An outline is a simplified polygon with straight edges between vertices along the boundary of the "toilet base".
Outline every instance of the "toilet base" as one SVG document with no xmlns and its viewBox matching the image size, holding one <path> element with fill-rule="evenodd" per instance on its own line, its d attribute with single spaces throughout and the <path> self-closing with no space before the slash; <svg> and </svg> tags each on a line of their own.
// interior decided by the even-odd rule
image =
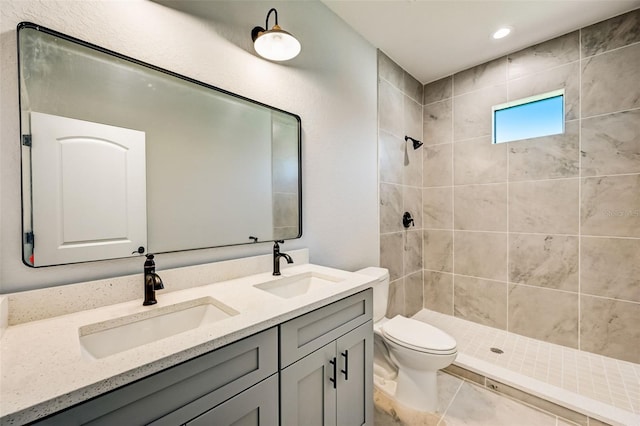
<svg viewBox="0 0 640 426">
<path fill-rule="evenodd" d="M 428 412 L 436 412 L 438 408 L 438 400 L 437 371 L 430 371 L 416 370 L 404 367 L 398 370 L 396 393 L 397 400 L 404 405 L 419 411 Z"/>
<path fill-rule="evenodd" d="M 441 413 L 435 413 L 418 411 L 405 406 L 399 402 L 396 398 L 377 386 L 375 386 L 373 392 L 375 412 L 374 416 L 376 420 L 383 424 L 396 425 L 415 425 L 434 426 L 440 423 L 441 417 Z"/>
</svg>

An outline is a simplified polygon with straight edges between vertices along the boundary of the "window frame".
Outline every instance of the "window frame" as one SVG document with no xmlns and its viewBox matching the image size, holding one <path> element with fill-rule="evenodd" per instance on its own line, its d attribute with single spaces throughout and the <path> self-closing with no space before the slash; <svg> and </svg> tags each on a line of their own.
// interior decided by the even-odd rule
<svg viewBox="0 0 640 426">
<path fill-rule="evenodd" d="M 565 88 L 563 88 L 515 100 L 492 106 L 491 115 L 492 124 L 491 127 L 491 143 L 496 144 L 513 142 L 525 140 L 530 138 L 518 139 L 511 140 L 500 142 L 496 141 L 496 112 L 518 106 L 532 103 L 561 96 L 562 98 L 562 129 L 560 133 L 556 133 L 553 135 L 565 133 L 565 113 L 566 109 Z M 539 136 L 532 136 L 532 138 L 550 136 L 552 135 L 541 135 Z"/>
</svg>

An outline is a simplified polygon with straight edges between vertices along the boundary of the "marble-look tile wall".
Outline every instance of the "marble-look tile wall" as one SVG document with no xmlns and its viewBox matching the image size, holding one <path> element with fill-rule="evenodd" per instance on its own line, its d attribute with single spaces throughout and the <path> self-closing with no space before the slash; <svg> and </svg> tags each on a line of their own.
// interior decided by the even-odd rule
<svg viewBox="0 0 640 426">
<path fill-rule="evenodd" d="M 633 362 L 640 363 L 640 211 L 640 9 L 630 12 L 425 85 L 423 101 L 423 246 L 424 306 L 430 309 L 546 341 Z M 494 145 L 490 142 L 492 105 L 561 88 L 565 89 L 565 134 Z"/>
<path fill-rule="evenodd" d="M 423 308 L 423 267 L 422 263 L 423 215 L 423 175 L 422 171 L 423 155 L 423 147 L 414 151 L 412 143 L 404 141 L 406 135 L 421 141 L 423 132 L 422 114 L 423 85 L 378 50 L 378 105 L 380 212 L 380 265 L 389 269 L 391 283 L 387 316 L 391 317 L 397 314 L 412 315 Z M 409 212 L 414 220 L 414 225 L 405 230 L 402 219 L 404 212 Z"/>
<path fill-rule="evenodd" d="M 298 146 L 291 146 L 291 139 L 297 137 L 297 128 L 289 123 L 281 121 L 276 118 L 274 120 L 272 139 L 272 168 L 274 172 L 272 177 L 273 217 L 273 239 L 288 239 L 295 238 L 299 233 L 299 208 L 298 188 L 299 182 L 298 169 Z"/>
</svg>

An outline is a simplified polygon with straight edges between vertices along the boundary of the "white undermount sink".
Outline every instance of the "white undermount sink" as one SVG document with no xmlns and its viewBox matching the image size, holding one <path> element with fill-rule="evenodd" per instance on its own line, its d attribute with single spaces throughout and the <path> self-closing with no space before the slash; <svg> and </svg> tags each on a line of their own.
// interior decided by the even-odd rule
<svg viewBox="0 0 640 426">
<path fill-rule="evenodd" d="M 304 295 L 310 291 L 328 286 L 334 285 L 339 282 L 344 280 L 344 278 L 319 273 L 312 271 L 289 276 L 286 276 L 253 286 L 257 288 L 283 298 L 291 298 Z"/>
<path fill-rule="evenodd" d="M 79 339 L 84 354 L 93 359 L 103 358 L 120 352 L 157 341 L 162 339 L 237 315 L 239 313 L 210 296 L 180 303 L 81 327 L 79 331 Z"/>
</svg>

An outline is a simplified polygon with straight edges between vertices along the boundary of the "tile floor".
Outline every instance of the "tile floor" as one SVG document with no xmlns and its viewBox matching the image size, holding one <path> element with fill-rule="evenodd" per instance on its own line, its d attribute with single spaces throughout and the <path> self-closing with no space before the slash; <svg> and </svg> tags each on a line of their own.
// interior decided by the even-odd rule
<svg viewBox="0 0 640 426">
<path fill-rule="evenodd" d="M 465 380 L 442 372 L 438 374 L 439 396 L 439 408 L 437 413 L 419 413 L 398 404 L 377 388 L 374 392 L 375 407 L 374 418 L 374 426 L 515 426 L 558 426 L 573 425 L 553 415 L 545 413 L 520 403 Z"/>
<path fill-rule="evenodd" d="M 582 413 L 595 415 L 605 420 L 618 418 L 621 424 L 640 424 L 640 365 L 618 360 L 533 339 L 424 309 L 413 318 L 435 325 L 450 334 L 457 340 L 459 353 L 456 362 L 459 366 L 501 381 L 506 384 L 542 397 L 552 396 L 549 400 Z M 504 353 L 500 354 L 491 352 L 490 347 L 500 348 Z"/>
</svg>

